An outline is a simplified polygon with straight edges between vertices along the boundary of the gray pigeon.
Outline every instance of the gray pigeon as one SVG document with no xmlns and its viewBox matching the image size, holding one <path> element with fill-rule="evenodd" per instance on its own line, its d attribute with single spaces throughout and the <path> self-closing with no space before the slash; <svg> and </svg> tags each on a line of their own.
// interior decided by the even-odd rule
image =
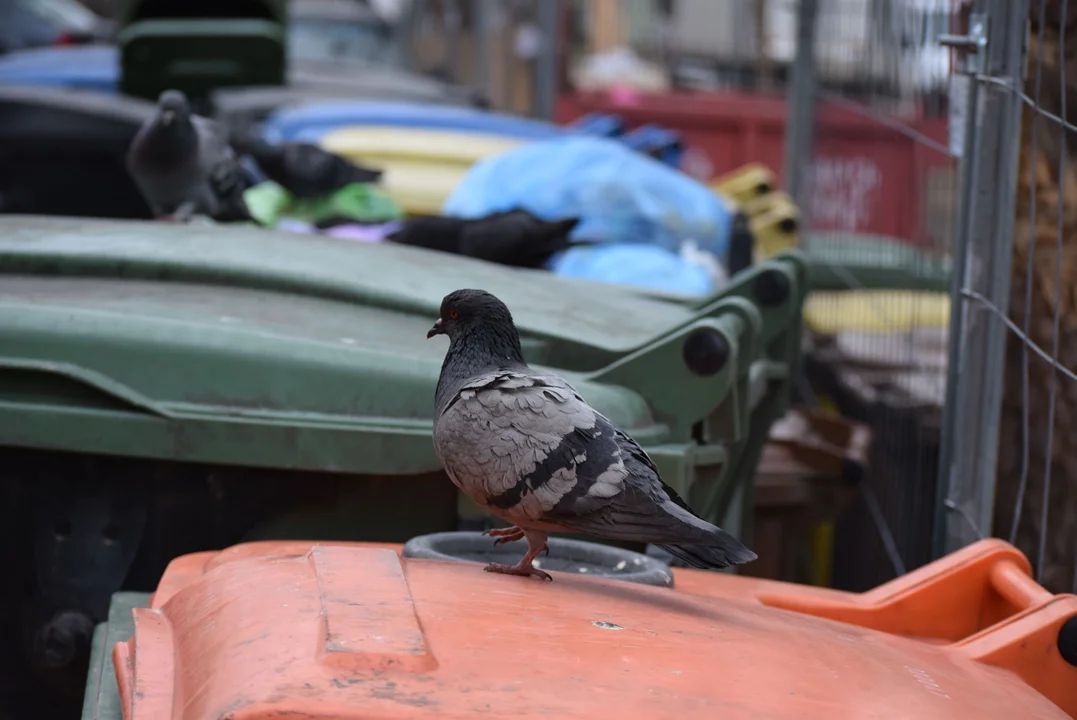
<svg viewBox="0 0 1077 720">
<path fill-rule="evenodd" d="M 176 90 L 167 90 L 160 94 L 155 114 L 143 124 L 130 145 L 126 158 L 127 168 L 155 217 L 186 221 L 196 214 L 202 214 L 221 222 L 253 220 L 242 196 L 246 185 L 241 168 L 223 130 L 212 120 L 193 114 L 185 94 Z"/>
<path fill-rule="evenodd" d="M 500 543 L 526 538 L 530 549 L 517 565 L 488 564 L 485 571 L 553 579 L 531 563 L 545 548 L 549 532 L 579 532 L 613 540 L 654 543 L 693 567 L 718 568 L 749 562 L 758 556 L 731 535 L 695 515 L 675 491 L 663 482 L 655 465 L 636 442 L 594 409 L 560 376 L 533 371 L 524 361 L 518 332 L 506 305 L 487 291 L 467 289 L 452 292 L 443 299 L 439 318 L 426 336 L 448 335 L 450 342 L 442 367 L 435 396 L 434 447 L 453 483 L 482 507 L 513 525 L 489 532 Z"/>
</svg>

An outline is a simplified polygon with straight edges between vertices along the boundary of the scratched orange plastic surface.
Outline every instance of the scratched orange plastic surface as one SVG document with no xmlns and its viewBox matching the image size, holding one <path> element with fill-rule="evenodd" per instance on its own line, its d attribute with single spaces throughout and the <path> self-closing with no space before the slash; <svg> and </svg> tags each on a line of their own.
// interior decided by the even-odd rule
<svg viewBox="0 0 1077 720">
<path fill-rule="evenodd" d="M 555 582 L 483 573 L 478 564 L 402 559 L 395 546 L 293 542 L 256 543 L 178 558 L 169 566 L 148 609 L 135 610 L 135 635 L 113 649 L 126 720 L 267 720 L 271 718 L 580 718 L 631 720 L 646 718 L 904 719 L 1053 720 L 1077 715 L 1077 670 L 1065 663 L 1054 644 L 1061 623 L 1077 613 L 1077 596 L 1051 596 L 1030 579 L 1025 558 L 1000 541 L 984 541 L 863 595 L 697 571 L 676 571 L 673 590 L 555 572 Z"/>
</svg>

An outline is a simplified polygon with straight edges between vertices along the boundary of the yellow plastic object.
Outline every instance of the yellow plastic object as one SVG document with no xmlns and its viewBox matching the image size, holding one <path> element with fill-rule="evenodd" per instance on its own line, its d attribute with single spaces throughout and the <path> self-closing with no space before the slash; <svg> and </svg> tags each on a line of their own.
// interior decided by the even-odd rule
<svg viewBox="0 0 1077 720">
<path fill-rule="evenodd" d="M 384 169 L 381 184 L 407 214 L 436 214 L 462 177 L 474 162 L 503 153 L 526 141 L 489 134 L 391 126 L 346 126 L 326 134 L 321 141 L 322 147 L 361 163 Z"/>
<path fill-rule="evenodd" d="M 832 561 L 834 545 L 835 523 L 828 520 L 816 524 L 811 531 L 812 584 L 821 587 L 830 587 L 833 565 Z"/>
<path fill-rule="evenodd" d="M 755 198 L 772 192 L 776 186 L 776 179 L 773 172 L 760 163 L 749 163 L 718 177 L 712 180 L 710 187 L 738 204 L 744 204 Z"/>
<path fill-rule="evenodd" d="M 798 244 L 799 211 L 789 194 L 776 189 L 776 177 L 767 167 L 759 163 L 748 163 L 712 181 L 711 188 L 735 205 L 748 217 L 751 230 L 755 239 L 754 258 L 755 263 Z"/>
<path fill-rule="evenodd" d="M 783 192 L 779 191 L 757 197 L 744 206 L 749 218 L 750 227 L 755 238 L 755 261 L 766 259 L 780 252 L 794 247 L 798 244 L 799 210 L 790 196 Z"/>
<path fill-rule="evenodd" d="M 950 309 L 950 298 L 946 293 L 935 292 L 885 290 L 862 290 L 856 291 L 814 292 L 808 296 L 804 310 L 804 319 L 807 327 L 814 332 L 822 334 L 833 334 L 842 331 L 906 332 L 915 327 L 932 327 L 943 328 L 948 325 Z"/>
</svg>

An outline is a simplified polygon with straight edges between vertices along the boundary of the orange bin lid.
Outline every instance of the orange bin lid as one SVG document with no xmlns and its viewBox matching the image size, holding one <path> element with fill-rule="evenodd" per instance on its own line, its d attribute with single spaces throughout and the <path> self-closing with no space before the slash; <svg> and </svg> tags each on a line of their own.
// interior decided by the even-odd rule
<svg viewBox="0 0 1077 720">
<path fill-rule="evenodd" d="M 1011 589 L 981 588 L 971 622 L 994 622 L 961 639 L 914 639 L 870 628 L 873 623 L 894 623 L 894 609 L 934 587 L 936 611 L 944 613 L 964 593 L 948 577 L 993 577 L 1005 562 L 1024 572 L 1023 557 L 1001 542 L 985 541 L 864 595 L 695 571 L 676 571 L 674 589 L 555 572 L 555 582 L 484 573 L 478 564 L 404 559 L 393 546 L 352 543 L 268 542 L 185 556 L 171 563 L 148 609 L 134 610 L 134 638 L 115 647 L 114 658 L 126 720 L 309 718 L 649 718 L 817 718 L 1053 720 L 1070 716 L 1040 692 L 1075 701 L 1067 710 L 1077 713 L 1077 672 L 1038 638 L 1077 613 L 1077 597 L 1036 593 L 1030 579 L 1023 596 Z M 909 619 L 910 627 L 943 636 L 958 627 L 925 617 Z M 1031 655 L 1031 665 L 1008 661 L 1015 642 Z M 1006 596 L 1026 606 L 1007 616 Z M 852 623 L 825 618 L 848 609 Z M 1018 675 L 1039 677 L 1040 693 Z"/>
</svg>

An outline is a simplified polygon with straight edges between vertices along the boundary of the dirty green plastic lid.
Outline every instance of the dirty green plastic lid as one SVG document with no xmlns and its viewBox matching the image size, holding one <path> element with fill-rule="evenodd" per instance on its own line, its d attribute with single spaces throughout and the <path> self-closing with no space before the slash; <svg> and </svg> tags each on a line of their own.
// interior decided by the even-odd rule
<svg viewBox="0 0 1077 720">
<path fill-rule="evenodd" d="M 589 401 L 647 445 L 691 442 L 690 427 L 730 399 L 736 379 L 746 377 L 749 353 L 760 354 L 800 314 L 797 300 L 759 310 L 743 299 L 691 306 L 649 298 L 628 289 L 503 266 L 415 248 L 248 228 L 10 216 L 0 220 L 0 444 L 250 466 L 407 475 L 439 468 L 430 440 L 433 394 L 446 346 L 445 338 L 425 339 L 444 295 L 463 286 L 487 289 L 506 301 L 520 327 L 528 360 L 563 373 Z M 681 347 L 688 334 L 703 329 L 719 334 L 731 345 L 730 362 L 706 377 L 687 369 Z M 779 260 L 771 265 L 797 283 L 798 263 Z"/>
</svg>

